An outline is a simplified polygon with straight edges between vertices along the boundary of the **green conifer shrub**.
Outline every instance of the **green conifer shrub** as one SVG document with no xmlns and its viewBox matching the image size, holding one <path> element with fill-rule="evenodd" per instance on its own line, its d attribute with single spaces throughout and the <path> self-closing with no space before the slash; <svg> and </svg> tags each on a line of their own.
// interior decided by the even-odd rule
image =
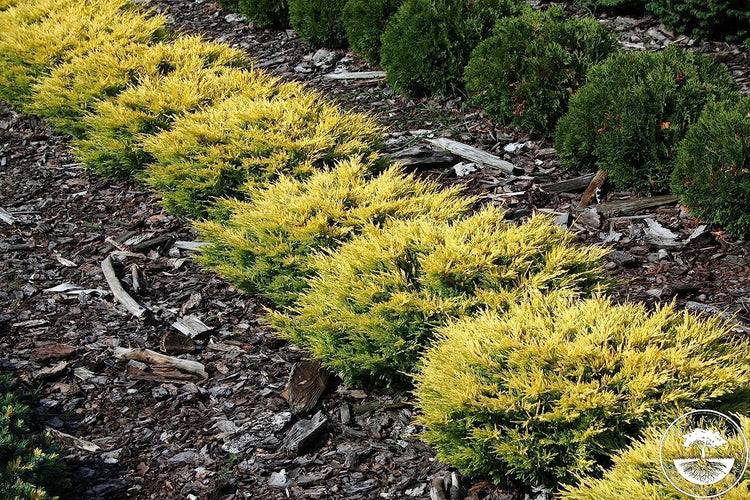
<svg viewBox="0 0 750 500">
<path fill-rule="evenodd" d="M 157 161 L 145 173 L 144 180 L 158 192 L 169 211 L 176 215 L 194 218 L 204 218 L 208 206 L 219 196 L 242 196 L 240 189 L 243 185 L 264 184 L 275 179 L 283 173 L 302 178 L 351 155 L 372 155 L 383 137 L 381 129 L 370 116 L 347 112 L 328 102 L 319 95 L 296 84 L 284 84 L 265 96 L 238 95 L 206 110 L 177 119 L 174 129 L 145 140 L 145 151 Z"/>
<path fill-rule="evenodd" d="M 373 65 L 378 65 L 380 61 L 380 55 L 381 39 L 389 19 L 398 9 L 405 0 L 348 0 L 343 10 L 342 17 L 349 43 L 352 49 Z"/>
<path fill-rule="evenodd" d="M 649 0 L 647 10 L 664 23 L 667 28 L 676 32 L 687 34 L 694 38 L 703 39 L 724 39 L 741 42 L 747 40 L 750 35 L 750 6 L 746 0 Z"/>
<path fill-rule="evenodd" d="M 648 0 L 574 0 L 574 3 L 585 9 L 593 12 L 604 11 L 610 11 L 637 14 L 642 13 L 644 10 Z"/>
<path fill-rule="evenodd" d="M 645 431 L 643 439 L 631 445 L 614 458 L 614 465 L 602 478 L 584 477 L 578 486 L 571 486 L 562 491 L 560 496 L 561 500 L 598 500 L 616 498 L 627 492 L 628 500 L 685 500 L 685 496 L 678 493 L 674 486 L 669 483 L 663 473 L 660 458 L 661 445 L 666 426 L 655 426 Z M 750 475 L 747 471 L 738 485 L 719 497 L 723 500 L 744 500 L 750 497 Z M 729 456 L 736 456 L 743 452 L 745 444 L 738 434 L 729 438 L 727 445 L 721 446 L 721 451 Z M 679 439 L 669 439 L 664 442 L 666 454 L 672 456 L 679 456 L 678 450 L 684 454 L 683 441 Z M 739 416 L 738 420 L 745 436 L 750 436 L 750 419 L 744 416 Z M 705 493 L 701 493 L 696 484 L 690 484 L 690 491 L 706 498 L 716 492 L 716 488 L 712 491 L 710 487 L 705 488 Z"/>
<path fill-rule="evenodd" d="M 600 65 L 592 67 L 586 83 L 570 101 L 568 113 L 559 121 L 556 132 L 556 146 L 564 165 L 574 170 L 593 171 L 599 169 L 607 171 L 616 187 L 657 194 L 668 190 L 670 176 L 674 166 L 678 144 L 684 137 L 689 127 L 697 121 L 705 104 L 709 101 L 738 98 L 737 85 L 725 67 L 702 56 L 670 46 L 660 53 L 618 53 Z"/>
<path fill-rule="evenodd" d="M 304 41 L 315 47 L 325 46 L 331 48 L 339 48 L 347 46 L 346 31 L 341 17 L 346 0 L 288 0 L 291 25 Z"/>
<path fill-rule="evenodd" d="M 730 337 L 731 325 L 718 317 L 706 318 L 676 311 L 673 303 L 649 313 L 643 305 L 628 303 L 619 306 L 603 296 L 580 301 L 576 294 L 533 292 L 527 301 L 511 305 L 504 314 L 491 312 L 452 323 L 439 332 L 440 341 L 425 355 L 423 369 L 416 378 L 419 421 L 427 429 L 422 437 L 436 448 L 438 458 L 472 476 L 486 477 L 498 483 L 511 479 L 552 488 L 576 482 L 577 477 L 589 475 L 599 476 L 613 454 L 641 436 L 649 425 L 665 425 L 688 408 L 746 411 L 748 404 L 748 384 L 750 380 L 750 344 Z"/>
<path fill-rule="evenodd" d="M 382 37 L 381 61 L 389 83 L 395 88 L 409 95 L 457 94 L 463 89 L 463 72 L 473 49 L 483 40 L 489 37 L 497 20 L 503 17 L 518 15 L 530 7 L 526 4 L 515 0 L 406 0 L 397 12 L 392 16 Z"/>
<path fill-rule="evenodd" d="M 230 3 L 225 0 L 222 3 L 228 8 L 236 11 L 243 15 L 250 23 L 257 27 L 263 27 L 284 28 L 289 26 L 289 12 L 287 0 L 232 0 Z"/>
<path fill-rule="evenodd" d="M 171 129 L 174 120 L 179 116 L 205 108 L 233 94 L 241 93 L 249 97 L 263 98 L 274 94 L 276 80 L 263 73 L 218 63 L 204 64 L 203 58 L 197 58 L 165 76 L 158 75 L 142 77 L 138 85 L 130 87 L 111 100 L 96 102 L 94 112 L 85 116 L 86 139 L 75 141 L 75 154 L 87 167 L 101 174 L 117 176 L 128 176 L 154 160 L 153 156 L 143 149 L 145 140 L 150 136 Z M 227 45 L 224 50 L 233 51 Z M 237 65 L 243 60 L 238 58 Z"/>
<path fill-rule="evenodd" d="M 750 98 L 746 97 L 734 102 L 709 103 L 697 123 L 689 131 L 680 145 L 672 180 L 672 190 L 694 215 L 726 228 L 737 237 L 750 238 Z"/>
<path fill-rule="evenodd" d="M 313 260 L 313 269 L 317 275 L 309 281 L 309 290 L 299 297 L 298 304 L 288 315 L 271 315 L 272 323 L 281 335 L 310 352 L 313 357 L 352 384 L 404 382 L 415 369 L 419 354 L 432 340 L 436 328 L 452 318 L 475 314 L 486 308 L 501 309 L 514 302 L 527 287 L 549 290 L 560 288 L 574 288 L 589 292 L 603 281 L 601 259 L 605 252 L 602 248 L 578 246 L 572 243 L 574 236 L 545 217 L 537 215 L 520 225 L 507 222 L 499 208 L 487 208 L 468 218 L 451 223 L 437 223 L 428 216 L 407 221 L 395 221 L 384 229 L 364 231 L 363 235 L 345 244 L 332 254 L 319 256 Z"/>
<path fill-rule="evenodd" d="M 3 30 L 0 40 L 0 97 L 14 105 L 25 105 L 31 98 L 31 87 L 39 77 L 56 65 L 105 45 L 124 47 L 133 43 L 149 43 L 163 37 L 165 20 L 164 16 L 152 16 L 135 7 L 127 0 L 84 0 L 77 2 L 62 1 L 58 6 L 54 0 L 43 0 L 25 9 L 13 8 L 3 11 L 0 20 Z M 46 2 L 53 2 L 49 7 Z"/>
<path fill-rule="evenodd" d="M 490 117 L 525 130 L 552 131 L 558 119 L 566 112 L 569 99 L 585 81 L 587 71 L 593 65 L 602 61 L 618 49 L 617 41 L 607 28 L 592 18 L 580 19 L 574 18 L 568 19 L 562 8 L 552 8 L 544 12 L 531 11 L 521 16 L 501 19 L 495 28 L 495 35 L 479 44 L 473 53 L 465 72 L 466 89 L 472 101 L 483 108 Z"/>
<path fill-rule="evenodd" d="M 404 175 L 399 167 L 392 167 L 373 178 L 371 174 L 372 166 L 358 159 L 341 161 L 334 169 L 320 171 L 303 182 L 286 175 L 270 186 L 252 190 L 246 195 L 250 202 L 228 199 L 221 202 L 219 206 L 230 214 L 227 221 L 196 222 L 196 227 L 204 240 L 211 243 L 202 249 L 198 261 L 249 293 L 260 293 L 282 307 L 290 307 L 307 287 L 306 279 L 311 276 L 311 258 L 314 253 L 334 249 L 361 233 L 365 226 L 382 226 L 394 219 L 428 216 L 437 221 L 450 221 L 468 213 L 475 199 L 459 196 L 458 188 L 441 189 L 434 183 L 421 181 L 410 175 Z"/>
<path fill-rule="evenodd" d="M 3 374 L 0 378 L 0 498 L 19 499 L 26 498 L 42 500 L 50 499 L 54 495 L 61 494 L 69 484 L 57 447 L 52 444 L 48 434 L 33 433 L 28 426 L 29 410 L 10 390 L 10 378 Z"/>
<path fill-rule="evenodd" d="M 26 108 L 53 123 L 58 129 L 75 137 L 82 138 L 85 134 L 88 121 L 82 120 L 86 113 L 93 111 L 94 104 L 101 100 L 114 98 L 129 86 L 137 85 L 143 78 L 161 78 L 188 68 L 222 66 L 242 66 L 245 62 L 242 54 L 224 45 L 206 41 L 196 36 L 182 36 L 169 43 L 159 43 L 155 45 L 133 44 L 126 47 L 107 46 L 76 58 L 53 69 L 49 75 L 41 79 L 34 87 L 33 100 Z"/>
</svg>

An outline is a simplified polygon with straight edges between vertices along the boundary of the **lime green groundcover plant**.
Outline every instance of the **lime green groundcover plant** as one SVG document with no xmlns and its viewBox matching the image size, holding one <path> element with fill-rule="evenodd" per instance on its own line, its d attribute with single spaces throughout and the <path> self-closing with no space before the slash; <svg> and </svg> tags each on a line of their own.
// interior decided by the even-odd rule
<svg viewBox="0 0 750 500">
<path fill-rule="evenodd" d="M 127 0 L 32 0 L 28 6 L 22 5 L 0 12 L 0 24 L 2 31 L 0 38 L 0 97 L 14 105 L 22 105 L 30 102 L 31 86 L 47 71 L 56 65 L 106 45 L 115 45 L 121 48 L 133 43 L 148 43 L 163 37 L 165 20 L 164 16 L 151 16 L 141 11 Z"/>
<path fill-rule="evenodd" d="M 498 208 L 487 208 L 470 217 L 450 223 L 439 223 L 429 217 L 393 222 L 385 228 L 371 230 L 345 244 L 331 255 L 322 255 L 313 260 L 313 269 L 318 275 L 309 281 L 309 290 L 299 297 L 298 305 L 285 315 L 271 315 L 272 322 L 281 335 L 304 348 L 348 383 L 363 386 L 373 382 L 387 384 L 407 381 L 416 368 L 419 355 L 431 342 L 436 328 L 453 318 L 475 314 L 484 309 L 503 309 L 516 300 L 523 289 L 530 287 L 545 290 L 572 288 L 590 292 L 605 280 L 600 260 L 606 252 L 599 247 L 574 245 L 571 233 L 553 224 L 548 217 L 536 216 L 519 226 L 507 221 Z"/>
<path fill-rule="evenodd" d="M 617 498 L 626 492 L 628 500 L 682 500 L 687 497 L 678 493 L 674 486 L 668 482 L 662 471 L 660 456 L 661 445 L 666 426 L 656 426 L 644 432 L 644 438 L 626 449 L 615 457 L 613 467 L 600 479 L 589 477 L 580 478 L 580 484 L 576 487 L 570 487 L 561 492 L 560 499 L 565 500 L 597 500 Z M 745 500 L 750 497 L 750 471 L 746 471 L 738 485 L 719 498 L 723 500 Z M 730 439 L 726 446 L 721 447 L 723 453 L 733 456 L 743 451 L 745 444 L 739 435 Z M 665 450 L 675 450 L 666 455 L 679 456 L 684 450 L 682 439 L 665 441 Z M 744 416 L 738 417 L 744 436 L 750 436 L 750 419 Z M 701 494 L 696 484 L 690 484 L 690 491 Z M 704 489 L 706 498 L 713 493 L 709 487 Z"/>
<path fill-rule="evenodd" d="M 145 181 L 159 193 L 169 211 L 180 216 L 203 218 L 216 197 L 243 197 L 247 192 L 242 187 L 262 186 L 283 174 L 304 178 L 321 169 L 331 166 L 337 161 L 359 155 L 374 156 L 382 137 L 382 130 L 370 116 L 347 112 L 323 99 L 320 95 L 295 84 L 278 85 L 267 97 L 239 94 L 203 111 L 185 116 L 177 120 L 172 131 L 162 133 L 145 141 L 145 149 L 156 161 L 144 174 Z"/>
<path fill-rule="evenodd" d="M 569 293 L 546 293 L 534 291 L 528 301 L 510 305 L 505 313 L 490 312 L 456 322 L 440 330 L 438 344 L 425 355 L 423 368 L 417 379 L 416 397 L 421 414 L 419 421 L 427 428 L 423 438 L 436 448 L 438 458 L 472 476 L 487 477 L 498 483 L 510 479 L 555 488 L 587 475 L 600 476 L 614 454 L 642 435 L 649 425 L 665 425 L 688 408 L 712 408 L 721 411 L 746 412 L 750 407 L 750 343 L 730 338 L 731 324 L 717 317 L 705 318 L 674 310 L 674 304 L 663 306 L 651 314 L 641 305 L 628 303 L 617 305 L 602 296 L 583 301 Z"/>
<path fill-rule="evenodd" d="M 376 176 L 372 174 L 373 167 L 357 158 L 340 162 L 334 169 L 321 171 L 302 181 L 286 175 L 267 187 L 253 189 L 246 193 L 249 202 L 230 199 L 220 201 L 218 209 L 228 211 L 228 220 L 198 222 L 196 226 L 202 238 L 211 244 L 201 249 L 200 263 L 222 275 L 249 293 L 260 293 L 282 307 L 290 307 L 307 287 L 307 279 L 313 274 L 311 260 L 315 253 L 336 248 L 360 234 L 365 227 L 385 225 L 396 219 L 404 219 L 422 215 L 432 217 L 436 222 L 454 220 L 469 212 L 475 200 L 469 197 L 460 197 L 457 188 L 441 189 L 436 185 L 402 173 L 397 165 Z"/>
</svg>

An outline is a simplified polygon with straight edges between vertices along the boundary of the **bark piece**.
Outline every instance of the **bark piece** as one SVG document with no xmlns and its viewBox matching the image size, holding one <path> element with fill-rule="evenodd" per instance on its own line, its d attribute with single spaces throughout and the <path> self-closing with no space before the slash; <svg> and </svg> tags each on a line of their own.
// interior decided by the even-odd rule
<svg viewBox="0 0 750 500">
<path fill-rule="evenodd" d="M 0 220 L 10 225 L 12 225 L 16 222 L 16 218 L 4 209 L 0 208 Z"/>
<path fill-rule="evenodd" d="M 549 193 L 555 194 L 560 193 L 572 193 L 584 190 L 588 187 L 594 177 L 594 173 L 585 175 L 562 181 L 541 186 L 541 189 Z"/>
<path fill-rule="evenodd" d="M 427 142 L 435 146 L 474 163 L 481 166 L 487 166 L 496 168 L 508 174 L 513 174 L 521 172 L 521 169 L 511 163 L 500 158 L 494 155 L 479 149 L 447 138 L 438 138 L 436 139 L 428 139 Z"/>
<path fill-rule="evenodd" d="M 323 434 L 327 428 L 328 419 L 319 411 L 309 420 L 304 419 L 297 422 L 293 425 L 287 433 L 283 441 L 282 448 L 289 456 L 298 456 L 307 452 Z"/>
<path fill-rule="evenodd" d="M 449 168 L 454 166 L 457 161 L 456 156 L 424 145 L 418 145 L 398 151 L 390 155 L 390 158 L 399 162 L 406 167 L 421 168 L 429 169 L 432 168 Z"/>
<path fill-rule="evenodd" d="M 598 190 L 602 187 L 608 176 L 607 171 L 600 170 L 595 174 L 582 196 L 577 206 L 580 210 L 581 209 L 589 205 L 594 198 Z"/>
<path fill-rule="evenodd" d="M 618 213 L 629 213 L 669 204 L 677 201 L 676 197 L 669 195 L 664 195 L 653 197 L 614 201 L 597 205 L 596 208 L 599 213 L 607 215 Z"/>
<path fill-rule="evenodd" d="M 188 337 L 192 339 L 199 337 L 213 330 L 212 328 L 206 325 L 197 316 L 189 315 L 180 318 L 172 324 L 172 327 L 179 331 Z"/>
<path fill-rule="evenodd" d="M 66 446 L 79 448 L 79 449 L 93 453 L 97 452 L 101 450 L 99 446 L 92 442 L 48 427 L 46 430 L 55 440 Z"/>
<path fill-rule="evenodd" d="M 109 256 L 102 261 L 101 266 L 106 280 L 116 300 L 122 304 L 131 314 L 138 318 L 143 317 L 149 310 L 141 305 L 126 292 L 116 275 L 112 262 L 111 256 Z"/>
<path fill-rule="evenodd" d="M 160 343 L 161 350 L 168 353 L 187 353 L 195 351 L 195 343 L 190 337 L 180 332 L 169 330 L 162 337 Z"/>
<path fill-rule="evenodd" d="M 298 414 L 310 411 L 316 406 L 327 385 L 329 379 L 329 375 L 321 366 L 320 362 L 303 361 L 294 365 L 291 372 L 285 389 L 281 395 L 288 401 L 293 414 Z"/>
</svg>

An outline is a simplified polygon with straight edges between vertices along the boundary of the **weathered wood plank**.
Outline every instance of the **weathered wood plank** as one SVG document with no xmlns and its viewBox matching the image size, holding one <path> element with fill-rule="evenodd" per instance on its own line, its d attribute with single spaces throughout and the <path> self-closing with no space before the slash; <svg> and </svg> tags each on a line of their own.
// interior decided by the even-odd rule
<svg viewBox="0 0 750 500">
<path fill-rule="evenodd" d="M 427 142 L 437 147 L 447 151 L 457 156 L 465 159 L 482 166 L 487 166 L 495 168 L 512 175 L 521 172 L 520 168 L 492 154 L 474 147 L 446 138 L 439 138 L 435 139 L 428 139 Z"/>
</svg>

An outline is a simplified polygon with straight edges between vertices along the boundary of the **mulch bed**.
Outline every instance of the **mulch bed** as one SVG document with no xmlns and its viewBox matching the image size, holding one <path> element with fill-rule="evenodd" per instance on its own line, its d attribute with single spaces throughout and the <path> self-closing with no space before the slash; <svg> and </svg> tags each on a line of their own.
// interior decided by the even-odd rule
<svg viewBox="0 0 750 500">
<path fill-rule="evenodd" d="M 0 205 L 17 219 L 12 226 L 0 221 L 0 360 L 0 369 L 16 374 L 40 424 L 81 440 L 62 437 L 73 477 L 72 498 L 429 498 L 429 479 L 448 470 L 418 438 L 408 393 L 349 390 L 332 381 L 316 408 L 294 416 L 282 394 L 293 366 L 302 360 L 302 352 L 270 335 L 263 322 L 264 305 L 190 262 L 190 250 L 179 250 L 174 242 L 195 240 L 195 234 L 181 221 L 165 214 L 147 191 L 134 181 L 114 181 L 92 175 L 77 166 L 65 138 L 53 134 L 43 122 L 0 106 Z M 209 1 L 161 0 L 151 4 L 168 13 L 175 27 L 241 46 L 262 66 L 286 77 L 305 81 L 349 108 L 377 113 L 389 132 L 388 145 L 393 151 L 430 136 L 446 136 L 494 152 L 524 169 L 524 175 L 513 179 L 488 167 L 459 179 L 451 169 L 424 172 L 447 183 L 462 183 L 471 191 L 508 206 L 510 217 L 523 218 L 534 208 L 565 216 L 577 202 L 581 193 L 548 194 L 538 186 L 577 176 L 561 168 L 548 139 L 520 134 L 494 124 L 458 100 L 409 100 L 396 95 L 381 81 L 341 82 L 323 78 L 337 67 L 351 71 L 372 70 L 353 54 L 333 52 L 331 66 L 316 66 L 312 61 L 314 52 L 289 31 L 256 30 Z M 682 307 L 738 314 L 742 334 L 750 323 L 750 246 L 688 216 L 675 202 L 655 209 L 618 215 L 583 212 L 573 225 L 583 243 L 605 242 L 615 250 L 608 265 L 620 281 L 616 296 L 654 303 L 675 298 Z M 175 331 L 171 323 L 184 316 L 196 316 L 211 328 L 185 357 L 204 363 L 210 378 L 187 382 L 150 380 L 138 362 L 116 360 L 116 347 L 160 349 L 164 335 Z M 747 90 L 749 79 L 747 54 L 728 44 L 695 42 L 663 32 L 652 19 L 606 18 L 631 49 L 654 48 L 673 42 L 720 57 Z M 138 251 L 115 260 L 117 275 L 131 293 L 155 312 L 139 321 L 114 303 L 99 263 L 118 248 Z M 327 421 L 320 435 L 298 450 L 289 450 L 288 437 L 317 413 Z M 504 492 L 480 483 L 464 485 L 471 498 L 524 498 L 525 492 Z M 604 190 L 601 201 L 637 198 L 635 194 Z M 65 283 L 81 288 L 67 291 L 48 291 Z M 141 287 L 134 293 L 133 271 Z"/>
</svg>

